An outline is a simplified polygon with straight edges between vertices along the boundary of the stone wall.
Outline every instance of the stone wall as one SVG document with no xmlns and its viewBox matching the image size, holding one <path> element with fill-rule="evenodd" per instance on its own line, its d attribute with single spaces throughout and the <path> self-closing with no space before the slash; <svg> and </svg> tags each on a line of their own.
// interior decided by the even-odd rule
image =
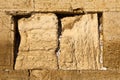
<svg viewBox="0 0 120 80">
<path fill-rule="evenodd" d="M 0 80 L 120 80 L 120 27 L 119 21 L 120 15 L 120 1 L 118 0 L 60 0 L 4 0 L 0 0 Z"/>
</svg>

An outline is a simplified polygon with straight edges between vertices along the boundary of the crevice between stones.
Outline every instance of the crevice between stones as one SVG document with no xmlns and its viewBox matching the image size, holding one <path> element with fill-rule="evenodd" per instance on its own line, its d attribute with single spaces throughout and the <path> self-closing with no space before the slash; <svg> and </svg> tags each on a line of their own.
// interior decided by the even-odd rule
<svg viewBox="0 0 120 80">
<path fill-rule="evenodd" d="M 58 28 L 57 33 L 58 37 L 57 35 L 58 41 L 57 47 L 55 51 L 57 58 L 57 66 L 59 70 L 59 60 L 60 48 L 60 39 L 62 31 L 61 19 L 62 18 L 57 15 L 58 19 Z"/>
<path fill-rule="evenodd" d="M 15 68 L 16 59 L 19 51 L 19 48 L 21 40 L 21 36 L 18 29 L 18 20 L 24 17 L 25 18 L 27 18 L 31 16 L 32 15 L 28 14 L 26 15 L 15 15 L 13 16 L 14 28 L 14 61 L 13 68 Z"/>
<path fill-rule="evenodd" d="M 98 28 L 99 40 L 99 46 L 100 50 L 99 48 L 100 52 L 100 56 L 99 54 L 100 58 L 100 64 L 103 64 L 103 59 L 102 46 L 103 46 L 102 43 L 102 13 L 98 13 L 97 15 L 98 19 Z M 101 66 L 102 68 L 102 65 Z"/>
<path fill-rule="evenodd" d="M 103 64 L 103 13 L 101 12 L 102 13 L 98 13 L 98 26 L 99 38 L 99 42 L 100 52 L 100 56 L 99 54 L 100 58 L 101 70 L 105 70 L 108 69 L 104 67 Z"/>
<path fill-rule="evenodd" d="M 28 80 L 31 80 L 30 77 L 31 70 L 28 70 Z"/>
</svg>

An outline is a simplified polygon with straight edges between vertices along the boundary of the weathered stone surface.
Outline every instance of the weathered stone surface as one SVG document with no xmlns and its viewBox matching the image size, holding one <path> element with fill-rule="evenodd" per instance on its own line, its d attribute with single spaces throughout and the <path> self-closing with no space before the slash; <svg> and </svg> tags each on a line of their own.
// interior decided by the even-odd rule
<svg viewBox="0 0 120 80">
<path fill-rule="evenodd" d="M 120 16 L 120 12 L 106 12 L 104 13 L 103 14 L 103 28 L 104 42 L 104 66 L 108 68 L 115 69 L 116 69 L 120 68 L 120 22 L 119 20 Z"/>
<path fill-rule="evenodd" d="M 37 69 L 42 68 L 53 69 L 57 69 L 57 62 L 55 54 L 55 51 L 48 51 L 44 50 L 46 51 L 38 50 L 36 51 L 23 52 L 19 52 L 19 56 L 18 54 L 16 65 L 15 68 L 18 69 Z"/>
<path fill-rule="evenodd" d="M 54 0 L 50 0 L 44 1 L 46 0 L 42 1 L 44 0 L 35 0 L 35 11 L 41 11 L 45 12 L 56 11 L 66 11 L 64 12 L 69 11 L 70 11 L 70 3 L 66 3 Z"/>
<path fill-rule="evenodd" d="M 57 60 L 55 51 L 57 47 L 57 40 L 58 42 L 57 37 L 58 21 L 56 15 L 50 13 L 46 14 L 39 13 L 41 14 L 35 14 L 30 17 L 31 18 L 26 19 L 24 18 L 20 20 L 19 20 L 18 24 L 19 22 L 18 28 L 19 26 L 19 30 L 21 37 L 21 41 L 19 49 L 19 51 L 17 59 L 15 68 L 18 69 L 29 69 L 40 68 L 44 68 L 57 69 Z"/>
<path fill-rule="evenodd" d="M 54 12 L 58 11 L 59 12 L 80 12 L 84 11 L 87 12 L 102 11 L 120 11 L 120 1 L 118 0 L 65 0 L 67 1 L 63 0 L 10 0 L 12 1 L 6 0 L 0 0 L 0 10 L 9 11 L 13 10 L 14 11 L 32 11 L 47 12 L 52 12 L 50 11 Z"/>
<path fill-rule="evenodd" d="M 118 11 L 120 10 L 119 3 L 120 5 L 120 1 L 118 0 L 65 0 L 67 1 L 63 0 L 43 0 L 45 1 L 41 0 L 35 0 L 35 11 L 41 11 L 45 12 L 44 11 L 46 12 L 53 11 L 72 12 L 79 12 L 83 11 L 87 12 L 102 11 Z"/>
<path fill-rule="evenodd" d="M 0 80 L 28 80 L 29 73 L 27 72 L 29 71 L 0 71 Z"/>
<path fill-rule="evenodd" d="M 14 44 L 13 46 L 14 37 L 13 30 L 13 26 L 11 22 L 12 22 L 12 20 L 10 15 L 6 15 L 4 12 L 0 12 L 0 69 L 12 69 L 13 67 L 13 48 Z"/>
<path fill-rule="evenodd" d="M 111 71 L 69 71 L 55 70 L 33 70 L 31 73 L 31 80 L 119 80 L 120 78 L 120 73 Z"/>
<path fill-rule="evenodd" d="M 60 69 L 69 70 L 73 70 L 90 69 L 100 69 L 100 62 L 99 57 L 100 59 L 99 44 L 98 27 L 98 25 L 97 14 L 84 14 L 86 15 L 82 15 L 71 17 L 66 17 L 61 20 L 62 26 L 62 32 L 60 47 L 60 52 L 61 50 L 59 57 L 59 65 Z"/>
<path fill-rule="evenodd" d="M 33 7 L 34 9 L 33 4 L 33 0 L 0 0 L 0 10 L 7 11 L 33 11 Z"/>
</svg>

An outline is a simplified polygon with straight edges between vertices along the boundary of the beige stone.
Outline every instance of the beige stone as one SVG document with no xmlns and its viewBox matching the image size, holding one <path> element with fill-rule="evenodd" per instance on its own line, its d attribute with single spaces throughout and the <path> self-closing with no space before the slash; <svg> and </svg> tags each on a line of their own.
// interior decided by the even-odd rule
<svg viewBox="0 0 120 80">
<path fill-rule="evenodd" d="M 0 71 L 0 80 L 28 80 L 29 73 L 27 72 L 29 71 L 21 71 L 23 70 L 17 71 L 14 70 L 10 71 Z"/>
<path fill-rule="evenodd" d="M 49 51 L 43 50 L 45 51 L 41 50 L 37 50 L 35 51 L 23 52 L 19 52 L 19 55 L 18 55 L 15 67 L 15 69 L 19 70 L 22 69 L 57 69 L 58 67 L 57 66 L 57 62 L 56 58 L 55 51 Z"/>
<path fill-rule="evenodd" d="M 52 0 L 45 1 L 41 0 L 35 0 L 35 11 L 49 12 L 53 11 L 51 12 L 58 11 L 64 11 L 62 12 L 66 11 L 64 12 L 68 11 L 71 11 L 70 4 L 71 3 L 66 3 L 58 1 L 52 1 L 54 0 L 50 1 Z"/>
<path fill-rule="evenodd" d="M 94 70 L 96 69 L 100 69 L 100 64 L 99 57 L 100 59 L 99 43 L 98 26 L 97 14 L 84 14 L 86 15 L 82 15 L 71 17 L 66 17 L 61 20 L 62 24 L 62 34 L 60 44 L 60 50 L 59 61 L 59 65 L 60 69 L 69 70 L 75 70 L 90 69 Z"/>
<path fill-rule="evenodd" d="M 13 33 L 14 28 L 12 22 L 12 16 L 8 15 L 3 12 L 0 12 L 0 69 L 12 69 L 13 67 L 13 48 L 14 44 L 13 46 L 14 38 L 14 31 Z"/>
<path fill-rule="evenodd" d="M 95 71 L 67 71 L 63 70 L 65 71 L 61 70 L 34 70 L 31 72 L 30 79 L 31 80 L 119 80 L 120 78 L 120 73 L 116 72 L 104 71 L 97 71 L 99 70 Z"/>
<path fill-rule="evenodd" d="M 41 0 L 35 0 L 35 11 L 41 11 L 45 12 L 43 11 L 47 12 L 51 11 L 55 12 L 53 11 L 64 12 L 82 12 L 80 11 L 88 12 L 103 11 L 118 11 L 120 10 L 119 3 L 120 5 L 120 1 L 118 0 L 43 0 L 45 1 Z"/>
<path fill-rule="evenodd" d="M 104 55 L 103 53 L 104 57 L 104 66 L 111 69 L 116 69 L 120 68 L 120 22 L 119 20 L 120 16 L 120 12 L 106 12 L 104 13 L 103 14 L 103 30 L 104 40 L 103 38 L 104 42 Z"/>
<path fill-rule="evenodd" d="M 118 0 L 65 0 L 67 1 L 63 0 L 10 0 L 12 1 L 6 0 L 0 0 L 0 10 L 9 11 L 32 11 L 47 12 L 56 12 L 54 11 L 59 12 L 80 12 L 82 11 L 87 12 L 102 11 L 120 11 L 120 1 Z"/>
<path fill-rule="evenodd" d="M 34 7 L 33 6 L 33 0 L 0 0 L 0 9 L 6 11 L 12 11 L 10 10 L 15 11 L 33 11 Z"/>
<path fill-rule="evenodd" d="M 21 41 L 19 49 L 19 51 L 17 59 L 15 68 L 18 69 L 29 69 L 40 68 L 44 68 L 57 69 L 57 60 L 55 50 L 56 52 L 57 44 L 58 44 L 57 41 L 58 41 L 57 38 L 58 22 L 56 15 L 55 15 L 51 13 L 46 14 L 42 13 L 38 13 L 40 14 L 33 14 L 30 18 L 26 19 L 24 18 L 20 20 L 19 20 L 18 24 L 19 22 L 18 28 L 19 26 L 19 30 L 21 37 Z"/>
</svg>

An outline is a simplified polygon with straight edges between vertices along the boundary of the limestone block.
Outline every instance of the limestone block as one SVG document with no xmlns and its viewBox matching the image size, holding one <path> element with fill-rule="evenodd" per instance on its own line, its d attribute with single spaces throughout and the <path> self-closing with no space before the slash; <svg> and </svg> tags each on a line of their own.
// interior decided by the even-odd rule
<svg viewBox="0 0 120 80">
<path fill-rule="evenodd" d="M 21 36 L 21 41 L 19 49 L 19 51 L 17 59 L 15 68 L 18 69 L 29 69 L 40 68 L 44 68 L 57 69 L 57 63 L 56 54 L 55 52 L 58 44 L 57 35 L 58 25 L 58 21 L 56 15 L 55 15 L 51 13 L 46 14 L 42 13 L 38 13 L 40 14 L 34 14 L 29 18 L 24 19 L 26 18 L 24 18 L 18 21 L 19 25 L 18 24 L 20 34 Z M 23 55 L 26 54 L 28 55 Z"/>
<path fill-rule="evenodd" d="M 9 11 L 29 11 L 50 12 L 84 12 L 82 11 L 87 12 L 103 11 L 120 11 L 120 1 L 118 0 L 10 0 L 12 1 L 6 0 L 0 0 L 0 10 Z"/>
<path fill-rule="evenodd" d="M 17 71 L 13 70 L 15 71 L 12 70 L 10 71 L 0 71 L 0 80 L 28 80 L 28 78 L 29 74 L 27 70 L 25 71 L 19 70 L 21 71 Z"/>
<path fill-rule="evenodd" d="M 104 40 L 103 38 L 104 42 L 103 41 L 104 45 L 104 55 L 103 53 L 104 57 L 104 61 L 102 62 L 104 62 L 104 66 L 111 69 L 117 69 L 119 68 L 120 70 L 120 26 L 119 22 L 120 24 L 119 18 L 120 20 L 120 12 L 106 12 L 104 13 L 103 14 L 103 30 Z"/>
<path fill-rule="evenodd" d="M 104 71 L 97 71 L 99 70 L 93 71 L 73 71 L 59 70 L 34 70 L 31 72 L 30 79 L 31 80 L 97 80 L 95 79 L 100 80 L 119 80 L 120 79 L 120 75 L 119 77 L 120 73 L 118 72 Z"/>
<path fill-rule="evenodd" d="M 70 1 L 67 0 L 67 1 L 51 0 L 43 0 L 45 1 L 41 0 L 35 0 L 35 11 L 41 11 L 45 12 L 54 11 L 64 11 L 62 12 L 66 11 L 64 12 L 68 11 L 72 10 L 70 8 Z"/>
<path fill-rule="evenodd" d="M 33 0 L 0 0 L 0 9 L 2 10 L 9 11 L 13 10 L 11 11 L 32 11 L 33 9 Z"/>
<path fill-rule="evenodd" d="M 59 61 L 59 65 L 60 69 L 69 70 L 78 70 L 87 69 L 91 69 L 95 70 L 96 69 L 100 69 L 100 64 L 99 60 L 100 56 L 99 47 L 99 40 L 98 29 L 98 25 L 97 14 L 84 14 L 86 15 L 82 15 L 70 17 L 66 17 L 62 19 L 61 18 L 62 28 L 62 34 L 60 44 L 60 50 Z"/>
<path fill-rule="evenodd" d="M 83 12 L 81 11 L 88 12 L 103 11 L 120 11 L 120 6 L 119 8 L 120 1 L 118 0 L 43 0 L 45 1 L 41 0 L 35 0 L 35 11 L 50 12 L 48 11 L 52 12 L 50 11 L 55 12 L 53 11 L 62 12 Z"/>
<path fill-rule="evenodd" d="M 23 52 L 19 52 L 19 55 L 18 55 L 15 67 L 15 69 L 19 70 L 22 69 L 43 69 L 41 68 L 48 69 L 57 69 L 57 61 L 55 53 L 55 51 L 49 51 L 43 50 L 45 51 L 41 50 L 37 50 L 35 51 Z"/>
<path fill-rule="evenodd" d="M 0 69 L 12 69 L 13 67 L 13 48 L 14 44 L 13 46 L 14 38 L 14 31 L 13 33 L 14 28 L 12 22 L 12 16 L 8 15 L 3 12 L 0 12 Z"/>
<path fill-rule="evenodd" d="M 30 50 L 40 50 L 38 49 L 45 50 L 51 50 L 56 48 L 57 46 L 56 42 L 57 44 L 57 34 L 56 36 L 57 32 L 57 28 L 53 28 L 55 29 L 50 29 L 46 30 L 46 29 L 41 30 L 37 29 L 39 30 L 33 30 L 27 33 L 31 35 L 29 36 L 28 34 L 28 40 L 30 43 Z M 37 44 L 37 45 L 34 44 L 38 43 Z M 38 46 L 39 45 L 41 46 Z"/>
</svg>

